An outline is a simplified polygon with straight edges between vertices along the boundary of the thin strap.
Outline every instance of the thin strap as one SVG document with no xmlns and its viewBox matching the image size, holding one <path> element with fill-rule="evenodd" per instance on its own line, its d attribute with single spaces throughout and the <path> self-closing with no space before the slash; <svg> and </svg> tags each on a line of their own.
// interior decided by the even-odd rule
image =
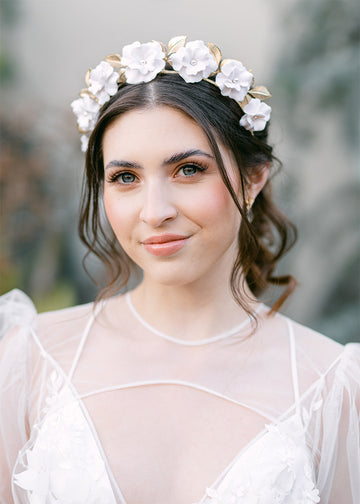
<svg viewBox="0 0 360 504">
<path fill-rule="evenodd" d="M 250 317 L 245 320 L 239 325 L 226 332 L 219 334 L 215 336 L 204 339 L 196 340 L 183 340 L 168 335 L 156 329 L 146 322 L 138 313 L 135 309 L 131 300 L 130 292 L 127 292 L 125 296 L 128 305 L 132 313 L 137 320 L 145 327 L 150 331 L 159 336 L 173 343 L 185 346 L 199 346 L 204 345 L 215 342 L 233 335 L 237 334 L 252 322 L 252 320 Z M 254 311 L 254 314 L 257 314 L 264 306 L 261 302 Z"/>
<path fill-rule="evenodd" d="M 296 356 L 296 350 L 295 339 L 294 335 L 293 326 L 290 319 L 286 318 L 286 320 L 288 331 L 290 346 L 291 367 L 292 377 L 293 388 L 295 400 L 296 410 L 297 413 L 300 413 L 300 395 L 298 379 L 297 361 Z"/>
<path fill-rule="evenodd" d="M 68 375 L 68 381 L 71 381 L 75 370 L 79 360 L 86 341 L 91 328 L 94 322 L 96 317 L 100 311 L 103 306 L 103 303 L 99 303 L 92 312 L 90 317 L 87 323 L 82 336 L 76 352 L 75 357 L 72 363 L 71 368 Z"/>
<path fill-rule="evenodd" d="M 248 405 L 245 403 L 237 401 L 236 400 L 203 386 L 182 380 L 170 379 L 164 380 L 151 380 L 132 382 L 126 384 L 110 386 L 94 390 L 85 394 L 81 394 L 78 396 L 82 399 L 98 394 L 106 392 L 125 389 L 151 385 L 179 385 L 188 387 L 196 389 L 210 394 L 246 408 L 253 411 L 263 417 L 271 421 L 274 421 L 276 417 L 271 416 L 256 408 Z"/>
</svg>

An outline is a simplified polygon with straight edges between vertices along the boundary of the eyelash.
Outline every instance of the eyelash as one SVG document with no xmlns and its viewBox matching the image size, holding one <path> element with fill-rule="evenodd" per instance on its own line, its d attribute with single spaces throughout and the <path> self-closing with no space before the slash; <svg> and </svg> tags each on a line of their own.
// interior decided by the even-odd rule
<svg viewBox="0 0 360 504">
<path fill-rule="evenodd" d="M 189 168 L 189 167 L 197 169 L 195 173 L 191 175 L 185 176 L 186 178 L 190 178 L 194 176 L 199 172 L 202 173 L 206 171 L 208 167 L 208 166 L 200 162 L 196 162 L 198 163 L 187 163 L 182 166 L 177 170 L 177 174 L 181 171 L 179 170 L 184 170 L 185 168 Z"/>
<path fill-rule="evenodd" d="M 180 171 L 190 167 L 196 169 L 196 172 L 190 175 L 182 175 L 186 178 L 191 178 L 195 176 L 198 172 L 202 173 L 207 170 L 208 166 L 199 161 L 195 163 L 187 163 L 183 165 L 177 170 L 176 175 L 178 175 Z M 122 185 L 131 185 L 136 181 L 125 183 L 127 182 L 120 181 L 121 177 L 125 175 L 132 175 L 136 178 L 138 176 L 130 171 L 124 171 L 120 172 L 116 172 L 108 176 L 106 180 L 109 183 L 118 183 Z"/>
</svg>

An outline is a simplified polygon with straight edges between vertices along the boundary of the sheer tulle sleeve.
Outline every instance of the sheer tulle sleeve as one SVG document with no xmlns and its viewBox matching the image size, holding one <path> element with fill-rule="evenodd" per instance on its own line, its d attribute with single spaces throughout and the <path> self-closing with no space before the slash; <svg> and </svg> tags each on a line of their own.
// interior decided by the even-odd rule
<svg viewBox="0 0 360 504">
<path fill-rule="evenodd" d="M 0 499 L 1 503 L 12 503 L 11 492 L 11 474 L 19 451 L 28 439 L 28 394 L 27 385 L 29 381 L 29 367 L 31 348 L 31 330 L 36 318 L 36 311 L 31 301 L 25 294 L 18 290 L 14 290 L 0 298 Z"/>
<path fill-rule="evenodd" d="M 322 393 L 313 404 L 315 424 L 317 424 L 314 429 L 315 444 L 318 448 L 319 463 L 318 468 L 318 487 L 320 492 L 322 504 L 337 504 L 342 503 L 355 504 L 360 503 L 360 447 L 359 443 L 360 397 L 360 344 L 348 344 L 345 348 L 339 362 L 327 375 L 324 380 Z"/>
</svg>

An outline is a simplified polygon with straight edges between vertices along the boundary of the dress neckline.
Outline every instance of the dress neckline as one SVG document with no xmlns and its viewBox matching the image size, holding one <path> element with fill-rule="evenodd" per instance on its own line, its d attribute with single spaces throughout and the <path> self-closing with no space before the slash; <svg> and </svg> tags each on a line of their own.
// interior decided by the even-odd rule
<svg viewBox="0 0 360 504">
<path fill-rule="evenodd" d="M 130 292 L 127 292 L 125 296 L 128 306 L 130 310 L 136 319 L 147 329 L 158 336 L 172 343 L 184 346 L 200 346 L 209 344 L 226 338 L 235 335 L 241 331 L 252 323 L 252 319 L 249 317 L 240 324 L 229 330 L 230 331 L 223 332 L 215 336 L 209 338 L 196 340 L 183 340 L 166 334 L 160 331 L 152 326 L 142 318 L 135 308 L 132 302 Z M 261 302 L 254 311 L 254 315 L 259 313 L 264 306 Z"/>
</svg>

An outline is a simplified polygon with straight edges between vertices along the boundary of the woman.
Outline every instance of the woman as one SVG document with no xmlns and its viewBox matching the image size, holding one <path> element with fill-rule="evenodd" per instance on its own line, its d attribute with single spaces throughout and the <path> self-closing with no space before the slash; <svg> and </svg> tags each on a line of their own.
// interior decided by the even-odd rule
<svg viewBox="0 0 360 504">
<path fill-rule="evenodd" d="M 293 278 L 273 276 L 274 266 L 294 241 L 294 229 L 271 201 L 269 175 L 275 159 L 267 142 L 270 107 L 261 101 L 271 95 L 263 86 L 253 87 L 253 75 L 237 60 L 222 60 L 218 47 L 178 37 L 165 46 L 156 42 L 126 45 L 121 55 L 111 55 L 86 75 L 87 88 L 72 105 L 82 134 L 82 146 L 86 153 L 86 176 L 80 222 L 80 237 L 108 268 L 111 280 L 98 302 L 37 316 L 29 299 L 17 290 L 2 298 L 1 313 L 7 324 L 1 351 L 1 475 L 3 502 L 80 504 L 85 503 L 159 504 L 224 503 L 360 503 L 359 463 L 359 345 L 342 346 L 276 313 L 278 308 L 295 286 Z M 271 309 L 257 301 L 256 296 L 272 283 L 284 286 L 284 293 Z M 140 269 L 142 275 L 136 287 L 130 291 L 129 284 Z M 127 295 L 116 294 L 127 286 Z"/>
</svg>

